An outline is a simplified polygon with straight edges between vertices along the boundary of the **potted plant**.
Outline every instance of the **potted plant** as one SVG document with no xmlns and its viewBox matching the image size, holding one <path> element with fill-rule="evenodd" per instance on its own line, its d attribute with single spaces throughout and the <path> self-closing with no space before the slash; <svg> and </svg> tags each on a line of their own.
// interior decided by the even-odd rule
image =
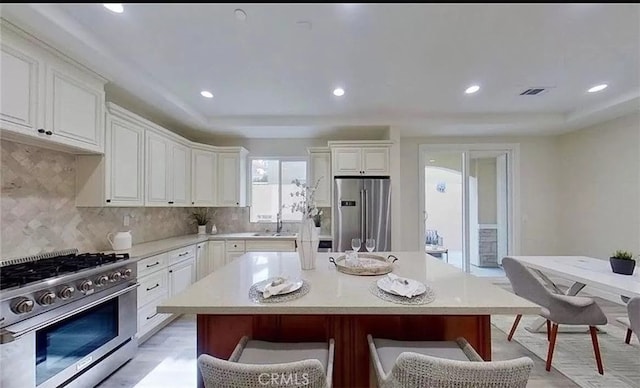
<svg viewBox="0 0 640 388">
<path fill-rule="evenodd" d="M 614 254 L 610 259 L 610 262 L 612 270 L 615 273 L 626 275 L 633 275 L 635 268 L 636 262 L 633 258 L 633 254 L 631 252 L 620 250 L 616 250 Z"/>
<path fill-rule="evenodd" d="M 192 217 L 197 224 L 198 226 L 198 234 L 206 234 L 206 226 L 208 222 L 209 222 L 211 217 L 210 216 L 207 208 L 200 208 L 198 209 L 192 213 Z"/>
</svg>

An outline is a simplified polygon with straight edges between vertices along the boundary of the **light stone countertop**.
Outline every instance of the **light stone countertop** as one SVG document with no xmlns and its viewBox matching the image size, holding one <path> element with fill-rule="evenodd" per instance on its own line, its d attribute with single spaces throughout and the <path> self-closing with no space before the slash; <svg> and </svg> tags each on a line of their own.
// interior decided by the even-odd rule
<svg viewBox="0 0 640 388">
<path fill-rule="evenodd" d="M 316 269 L 305 271 L 300 270 L 298 254 L 293 252 L 276 252 L 272 253 L 248 253 L 194 284 L 182 293 L 163 302 L 158 308 L 159 313 L 215 314 L 388 314 L 453 315 L 518 314 L 539 314 L 539 307 L 483 279 L 464 273 L 456 268 L 421 252 L 393 252 L 399 259 L 394 265 L 394 273 L 400 276 L 409 277 L 427 283 L 435 290 L 436 300 L 426 305 L 402 305 L 384 301 L 371 294 L 368 287 L 381 276 L 355 276 L 338 272 L 328 260 L 332 253 L 318 253 Z M 281 274 L 293 279 L 303 278 L 310 283 L 311 289 L 307 295 L 289 302 L 265 304 L 253 303 L 247 295 L 252 284 Z"/>
<path fill-rule="evenodd" d="M 262 234 L 258 232 L 243 232 L 239 233 L 212 234 L 200 235 L 196 234 L 174 237 L 133 245 L 131 249 L 119 251 L 108 251 L 105 253 L 128 253 L 131 258 L 137 259 L 141 259 L 202 242 L 213 240 L 213 241 L 226 240 L 295 240 L 296 235 L 287 234 L 280 236 L 274 236 L 267 234 Z M 320 235 L 321 240 L 331 239 L 331 236 L 325 235 Z"/>
</svg>

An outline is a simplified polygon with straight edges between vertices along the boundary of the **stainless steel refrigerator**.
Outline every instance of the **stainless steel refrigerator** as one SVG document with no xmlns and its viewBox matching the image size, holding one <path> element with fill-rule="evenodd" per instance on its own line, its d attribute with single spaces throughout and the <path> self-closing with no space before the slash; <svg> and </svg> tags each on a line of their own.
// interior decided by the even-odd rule
<svg viewBox="0 0 640 388">
<path fill-rule="evenodd" d="M 365 243 L 366 239 L 371 238 L 375 239 L 376 244 L 375 251 L 391 251 L 391 216 L 390 181 L 389 177 L 348 177 L 340 176 L 334 178 L 333 209 L 333 251 L 342 252 L 352 249 L 350 241 L 354 238 L 360 238 L 362 243 L 360 251 L 366 252 Z"/>
</svg>

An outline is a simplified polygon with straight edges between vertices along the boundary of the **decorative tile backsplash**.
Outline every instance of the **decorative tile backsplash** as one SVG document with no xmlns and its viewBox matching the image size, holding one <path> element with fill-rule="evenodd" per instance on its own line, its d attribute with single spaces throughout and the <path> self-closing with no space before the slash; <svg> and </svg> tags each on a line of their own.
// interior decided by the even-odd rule
<svg viewBox="0 0 640 388">
<path fill-rule="evenodd" d="M 213 208 L 209 209 L 213 215 L 211 223 L 215 224 L 218 233 L 249 232 L 275 232 L 276 228 L 276 223 L 250 223 L 250 207 L 241 208 L 231 207 L 229 208 Z M 321 234 L 331 234 L 331 208 L 320 208 L 323 212 L 321 219 Z M 299 227 L 299 223 L 283 222 L 283 226 L 282 230 L 285 232 L 297 232 Z M 207 232 L 211 232 L 211 225 L 208 225 Z"/>
<path fill-rule="evenodd" d="M 75 188 L 76 166 L 75 155 L 2 140 L 0 144 L 1 171 L 0 212 L 0 259 L 23 256 L 62 249 L 77 248 L 81 251 L 101 251 L 110 249 L 106 234 L 122 230 L 131 230 L 134 244 L 198 232 L 191 218 L 193 208 L 129 208 L 125 207 L 79 208 L 75 207 Z M 216 212 L 211 222 L 216 224 L 218 233 L 275 231 L 275 224 L 249 223 L 249 208 L 235 208 L 210 208 L 210 212 Z M 323 208 L 322 234 L 330 234 L 331 223 L 330 208 Z M 297 232 L 298 226 L 294 223 L 283 223 L 283 231 Z M 123 223 L 125 215 L 130 215 L 130 225 L 124 228 Z M 210 224 L 206 231 L 212 230 Z"/>
<path fill-rule="evenodd" d="M 76 247 L 81 251 L 99 251 L 111 249 L 105 235 L 120 230 L 132 230 L 133 244 L 197 232 L 189 217 L 192 209 L 186 208 L 75 208 L 75 181 L 76 171 L 74 155 L 2 140 L 1 145 L 0 242 L 0 258 L 7 258 Z M 124 228 L 123 221 L 126 214 L 131 215 L 130 226 Z"/>
</svg>

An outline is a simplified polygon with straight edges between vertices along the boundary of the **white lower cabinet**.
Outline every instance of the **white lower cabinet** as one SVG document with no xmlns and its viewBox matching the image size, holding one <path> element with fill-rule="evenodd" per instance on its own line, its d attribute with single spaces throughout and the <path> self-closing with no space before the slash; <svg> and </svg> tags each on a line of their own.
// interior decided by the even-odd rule
<svg viewBox="0 0 640 388">
<path fill-rule="evenodd" d="M 195 257 L 193 257 L 173 265 L 169 267 L 169 290 L 170 296 L 174 296 L 182 292 L 194 283 L 195 279 Z"/>
<path fill-rule="evenodd" d="M 227 252 L 225 261 L 225 265 L 230 263 L 237 258 L 245 254 L 245 252 Z"/>
<path fill-rule="evenodd" d="M 177 250 L 146 258 L 138 261 L 138 283 L 137 302 L 138 306 L 137 321 L 137 334 L 138 342 L 142 343 L 154 333 L 178 315 L 158 313 L 156 308 L 168 298 L 185 290 L 195 281 L 195 271 L 197 246 L 189 246 Z"/>
<path fill-rule="evenodd" d="M 225 265 L 225 241 L 209 241 L 209 242 L 198 244 L 198 247 L 202 246 L 197 253 L 196 258 L 196 279 L 199 280 L 207 276 Z"/>
</svg>

